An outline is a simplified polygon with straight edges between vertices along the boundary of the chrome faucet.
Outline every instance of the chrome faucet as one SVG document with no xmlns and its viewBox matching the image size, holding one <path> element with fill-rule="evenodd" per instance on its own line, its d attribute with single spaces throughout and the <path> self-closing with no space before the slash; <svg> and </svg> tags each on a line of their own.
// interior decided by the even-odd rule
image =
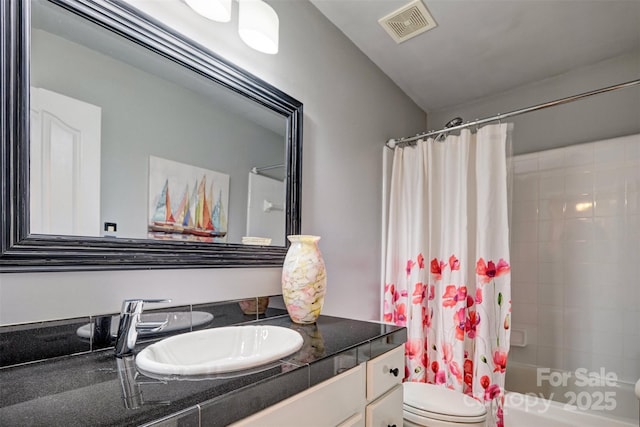
<svg viewBox="0 0 640 427">
<path fill-rule="evenodd" d="M 115 348 L 115 353 L 116 357 L 122 357 L 132 354 L 136 343 L 138 332 L 142 330 L 153 332 L 161 331 L 168 323 L 168 319 L 164 321 L 150 322 L 141 322 L 141 315 L 144 303 L 170 303 L 171 299 L 128 299 L 123 301 L 121 312 Z"/>
</svg>

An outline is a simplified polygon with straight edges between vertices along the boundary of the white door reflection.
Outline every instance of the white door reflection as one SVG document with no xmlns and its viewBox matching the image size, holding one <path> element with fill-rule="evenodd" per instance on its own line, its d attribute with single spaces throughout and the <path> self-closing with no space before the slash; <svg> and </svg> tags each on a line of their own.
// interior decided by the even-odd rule
<svg viewBox="0 0 640 427">
<path fill-rule="evenodd" d="M 43 234 L 100 236 L 100 156 L 101 134 L 101 108 L 94 105 L 47 90 L 32 87 L 31 91 L 30 154 L 30 233 Z"/>
</svg>

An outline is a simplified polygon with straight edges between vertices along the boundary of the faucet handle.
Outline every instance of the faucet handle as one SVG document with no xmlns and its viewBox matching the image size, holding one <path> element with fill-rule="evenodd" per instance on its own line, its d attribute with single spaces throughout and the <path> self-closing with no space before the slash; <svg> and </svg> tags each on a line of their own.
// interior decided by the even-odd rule
<svg viewBox="0 0 640 427">
<path fill-rule="evenodd" d="M 169 299 L 125 299 L 122 304 L 121 314 L 132 314 L 141 313 L 143 308 L 143 303 L 169 303 L 173 300 Z"/>
<path fill-rule="evenodd" d="M 169 303 L 173 301 L 170 299 L 142 299 L 142 302 L 145 303 Z"/>
</svg>

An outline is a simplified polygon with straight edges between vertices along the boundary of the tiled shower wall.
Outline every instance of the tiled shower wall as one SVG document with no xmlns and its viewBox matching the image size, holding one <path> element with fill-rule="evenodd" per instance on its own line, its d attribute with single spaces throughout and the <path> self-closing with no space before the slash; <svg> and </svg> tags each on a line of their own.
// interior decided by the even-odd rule
<svg viewBox="0 0 640 427">
<path fill-rule="evenodd" d="M 526 330 L 528 344 L 524 347 L 511 347 L 509 360 L 533 365 L 566 370 L 572 372 L 579 368 L 598 371 L 602 368 L 617 375 L 620 380 L 634 382 L 640 377 L 640 134 L 513 157 L 513 194 L 511 236 L 513 330 Z"/>
</svg>

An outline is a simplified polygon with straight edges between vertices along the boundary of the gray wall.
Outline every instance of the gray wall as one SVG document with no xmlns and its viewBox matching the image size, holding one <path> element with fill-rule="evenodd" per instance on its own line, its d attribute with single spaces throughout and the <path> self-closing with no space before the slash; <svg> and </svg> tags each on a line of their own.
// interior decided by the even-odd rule
<svg viewBox="0 0 640 427">
<path fill-rule="evenodd" d="M 229 175 L 229 203 L 226 207 L 228 220 L 228 241 L 239 243 L 246 230 L 248 174 L 252 167 L 284 163 L 284 137 L 245 119 L 217 105 L 205 96 L 75 43 L 43 31 L 35 31 L 32 40 L 32 85 L 53 91 L 102 107 L 101 186 L 101 221 L 116 222 L 118 226 L 118 237 L 143 238 L 147 237 L 149 156 L 151 155 L 223 173 Z M 183 189 L 171 189 L 176 194 Z"/>
<path fill-rule="evenodd" d="M 513 154 L 520 154 L 633 134 L 640 132 L 640 86 L 633 87 L 595 96 L 571 103 L 507 119 L 514 123 L 513 144 Z M 640 78 L 640 53 L 636 53 L 617 57 L 524 86 L 471 103 L 428 114 L 429 129 L 441 129 L 447 121 L 454 117 L 459 116 L 468 121 L 491 116 L 625 82 Z"/>
<path fill-rule="evenodd" d="M 302 203 L 302 233 L 322 235 L 320 243 L 328 271 L 328 287 L 324 313 L 362 319 L 378 319 L 380 303 L 380 245 L 382 161 L 383 144 L 388 138 L 414 134 L 424 129 L 426 115 L 404 94 L 308 1 L 271 1 L 280 18 L 280 52 L 273 56 L 262 54 L 245 46 L 237 35 L 237 3 L 234 2 L 234 16 L 231 23 L 220 24 L 198 17 L 180 1 L 128 0 L 148 13 L 286 92 L 304 103 L 304 135 Z M 0 274 L 0 324 L 15 323 L 118 311 L 122 300 L 128 297 L 171 297 L 175 304 L 193 303 L 280 293 L 280 268 L 261 269 L 217 269 L 11 274 Z"/>
</svg>

